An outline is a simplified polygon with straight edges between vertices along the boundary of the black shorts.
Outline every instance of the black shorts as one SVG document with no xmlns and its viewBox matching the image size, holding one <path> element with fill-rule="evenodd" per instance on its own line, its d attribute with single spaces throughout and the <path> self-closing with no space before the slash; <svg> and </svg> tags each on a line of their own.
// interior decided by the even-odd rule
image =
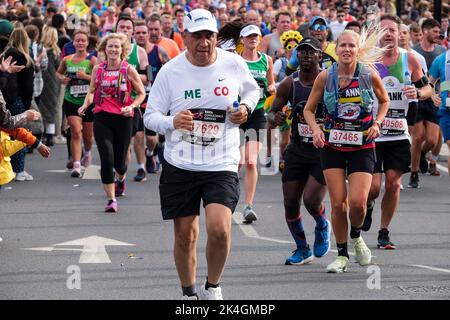
<svg viewBox="0 0 450 320">
<path fill-rule="evenodd" d="M 382 173 L 388 170 L 395 170 L 400 171 L 404 173 L 410 172 L 411 157 L 410 150 L 410 144 L 409 140 L 404 140 L 394 141 L 376 142 L 376 160 L 374 173 Z"/>
<path fill-rule="evenodd" d="M 321 164 L 323 170 L 335 168 L 345 169 L 348 175 L 357 172 L 363 172 L 373 174 L 376 160 L 375 152 L 374 148 L 370 148 L 353 151 L 340 151 L 332 148 L 328 146 L 324 146 L 321 150 L 320 154 Z"/>
<path fill-rule="evenodd" d="M 418 109 L 418 103 L 416 102 L 410 102 L 409 104 L 407 116 L 406 117 L 408 126 L 414 126 L 417 121 Z"/>
<path fill-rule="evenodd" d="M 295 181 L 301 180 L 302 181 L 306 181 L 309 176 L 313 176 L 321 185 L 326 185 L 325 179 L 324 177 L 322 168 L 320 164 L 320 156 L 313 157 L 309 157 L 305 156 L 300 153 L 291 151 L 288 145 L 288 147 L 283 155 L 283 157 L 285 166 L 282 172 L 282 182 Z"/>
<path fill-rule="evenodd" d="M 81 106 L 72 103 L 66 100 L 64 100 L 63 105 L 63 111 L 66 117 L 72 116 L 76 116 L 81 117 L 83 122 L 93 122 L 94 120 L 94 113 L 93 115 L 94 104 L 92 104 L 86 109 L 85 114 L 83 117 L 78 114 L 78 110 Z"/>
<path fill-rule="evenodd" d="M 162 163 L 162 170 L 159 187 L 161 207 L 163 219 L 165 220 L 196 215 L 200 215 L 200 203 L 203 199 L 203 207 L 213 203 L 224 205 L 232 211 L 233 213 L 239 200 L 240 190 L 239 181 L 237 173 L 228 171 L 206 172 L 191 171 L 178 168 L 170 164 L 165 159 Z"/>
<path fill-rule="evenodd" d="M 240 140 L 240 146 L 243 146 L 247 142 L 252 141 L 256 141 L 260 142 L 261 140 L 260 134 L 264 128 L 265 130 L 267 121 L 265 116 L 265 112 L 263 108 L 253 111 L 246 123 L 240 125 L 240 131 L 241 135 Z"/>
<path fill-rule="evenodd" d="M 143 119 L 143 115 L 145 112 L 145 108 L 135 108 L 134 113 L 133 119 L 133 123 L 132 136 L 134 137 L 138 131 L 139 132 L 145 131 L 145 135 L 151 136 L 155 136 L 158 134 L 157 133 L 151 130 L 147 129 L 144 125 Z"/>
<path fill-rule="evenodd" d="M 423 101 L 419 101 L 417 114 L 416 123 L 423 121 L 428 121 L 436 124 L 439 125 L 439 118 L 437 115 L 438 108 L 436 107 L 430 99 Z"/>
</svg>

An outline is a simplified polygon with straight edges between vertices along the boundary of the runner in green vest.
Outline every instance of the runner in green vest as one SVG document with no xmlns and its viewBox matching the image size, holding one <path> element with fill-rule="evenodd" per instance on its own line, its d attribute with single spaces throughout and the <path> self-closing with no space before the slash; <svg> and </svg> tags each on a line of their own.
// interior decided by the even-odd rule
<svg viewBox="0 0 450 320">
<path fill-rule="evenodd" d="M 258 84 L 260 89 L 260 98 L 255 109 L 249 117 L 246 123 L 243 124 L 239 127 L 245 132 L 245 136 L 241 140 L 241 166 L 245 158 L 245 187 L 246 203 L 243 212 L 244 221 L 250 223 L 257 219 L 256 214 L 252 207 L 258 178 L 257 164 L 257 160 L 262 144 L 260 141 L 260 130 L 266 129 L 266 123 L 265 112 L 263 107 L 267 96 L 275 93 L 275 83 L 273 73 L 273 65 L 272 58 L 264 53 L 258 51 L 258 47 L 261 41 L 261 33 L 259 27 L 252 25 L 245 25 L 240 32 L 240 39 L 243 44 L 244 48 L 241 54 L 248 66 L 252 75 Z"/>
<path fill-rule="evenodd" d="M 82 153 L 81 144 L 82 137 L 83 137 L 84 147 L 83 159 L 90 159 L 92 158 L 90 152 L 93 142 L 93 116 L 92 109 L 87 110 L 86 114 L 82 117 L 79 116 L 78 109 L 83 103 L 89 89 L 92 69 L 96 62 L 96 57 L 88 54 L 87 49 L 89 41 L 88 35 L 85 31 L 77 30 L 74 35 L 73 42 L 76 50 L 75 54 L 64 57 L 57 71 L 56 75 L 61 82 L 66 85 L 66 90 L 63 105 L 63 110 L 70 128 L 71 134 L 70 146 L 73 163 L 73 168 L 71 174 L 72 177 L 76 178 L 81 176 L 81 157 Z M 84 166 L 89 165 L 83 160 Z"/>
<path fill-rule="evenodd" d="M 116 26 L 116 32 L 121 33 L 126 35 L 131 46 L 129 55 L 126 61 L 136 69 L 145 87 L 148 83 L 147 72 L 148 65 L 148 58 L 145 49 L 139 46 L 133 41 L 134 27 L 135 27 L 134 22 L 128 15 L 122 15 L 119 19 Z M 132 136 L 133 136 L 130 146 L 130 149 L 133 144 L 138 165 L 137 174 L 134 178 L 135 181 L 142 182 L 146 181 L 145 165 L 146 161 L 145 152 L 145 147 L 143 139 L 134 139 L 139 127 L 143 126 L 142 112 L 139 105 L 135 107 L 133 123 L 134 121 Z M 131 151 L 127 160 L 127 166 L 131 161 Z M 133 99 L 136 97 L 136 92 L 133 91 L 131 95 Z"/>
</svg>

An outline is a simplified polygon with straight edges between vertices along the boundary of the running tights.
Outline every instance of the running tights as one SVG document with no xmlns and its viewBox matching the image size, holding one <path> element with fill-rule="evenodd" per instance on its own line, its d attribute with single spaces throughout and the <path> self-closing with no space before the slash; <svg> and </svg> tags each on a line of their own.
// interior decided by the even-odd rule
<svg viewBox="0 0 450 320">
<path fill-rule="evenodd" d="M 103 112 L 95 113 L 94 124 L 94 136 L 97 145 L 101 163 L 101 179 L 103 184 L 110 184 L 114 183 L 114 170 L 121 175 L 125 174 L 127 170 L 126 160 L 132 133 L 133 119 L 130 117 L 125 117 L 120 115 Z"/>
</svg>

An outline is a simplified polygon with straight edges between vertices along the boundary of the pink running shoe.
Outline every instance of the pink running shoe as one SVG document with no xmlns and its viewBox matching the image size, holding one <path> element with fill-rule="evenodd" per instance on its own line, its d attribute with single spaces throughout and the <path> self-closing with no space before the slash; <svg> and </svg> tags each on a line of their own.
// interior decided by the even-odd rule
<svg viewBox="0 0 450 320">
<path fill-rule="evenodd" d="M 92 155 L 90 151 L 89 153 L 85 153 L 81 159 L 81 161 L 80 161 L 82 166 L 86 168 L 90 166 L 92 162 Z"/>
<path fill-rule="evenodd" d="M 115 200 L 109 200 L 104 210 L 106 214 L 107 213 L 114 213 L 118 212 L 118 208 L 117 201 Z"/>
<path fill-rule="evenodd" d="M 115 182 L 115 196 L 118 197 L 123 196 L 125 195 L 126 185 L 126 180 L 121 181 L 117 180 Z"/>
</svg>

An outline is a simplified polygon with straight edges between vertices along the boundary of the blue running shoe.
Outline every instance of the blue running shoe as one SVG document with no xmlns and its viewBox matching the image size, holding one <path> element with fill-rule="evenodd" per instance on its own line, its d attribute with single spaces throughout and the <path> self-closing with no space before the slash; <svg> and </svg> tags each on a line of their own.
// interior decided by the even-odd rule
<svg viewBox="0 0 450 320">
<path fill-rule="evenodd" d="M 322 257 L 326 255 L 329 251 L 330 249 L 330 242 L 331 226 L 330 222 L 326 219 L 326 225 L 325 227 L 320 229 L 316 227 L 315 230 L 315 240 L 313 248 L 315 258 L 316 257 Z"/>
<path fill-rule="evenodd" d="M 301 265 L 306 264 L 310 262 L 314 259 L 314 257 L 309 247 L 309 246 L 305 248 L 298 248 L 294 250 L 292 255 L 286 259 L 285 264 L 288 265 Z"/>
</svg>

